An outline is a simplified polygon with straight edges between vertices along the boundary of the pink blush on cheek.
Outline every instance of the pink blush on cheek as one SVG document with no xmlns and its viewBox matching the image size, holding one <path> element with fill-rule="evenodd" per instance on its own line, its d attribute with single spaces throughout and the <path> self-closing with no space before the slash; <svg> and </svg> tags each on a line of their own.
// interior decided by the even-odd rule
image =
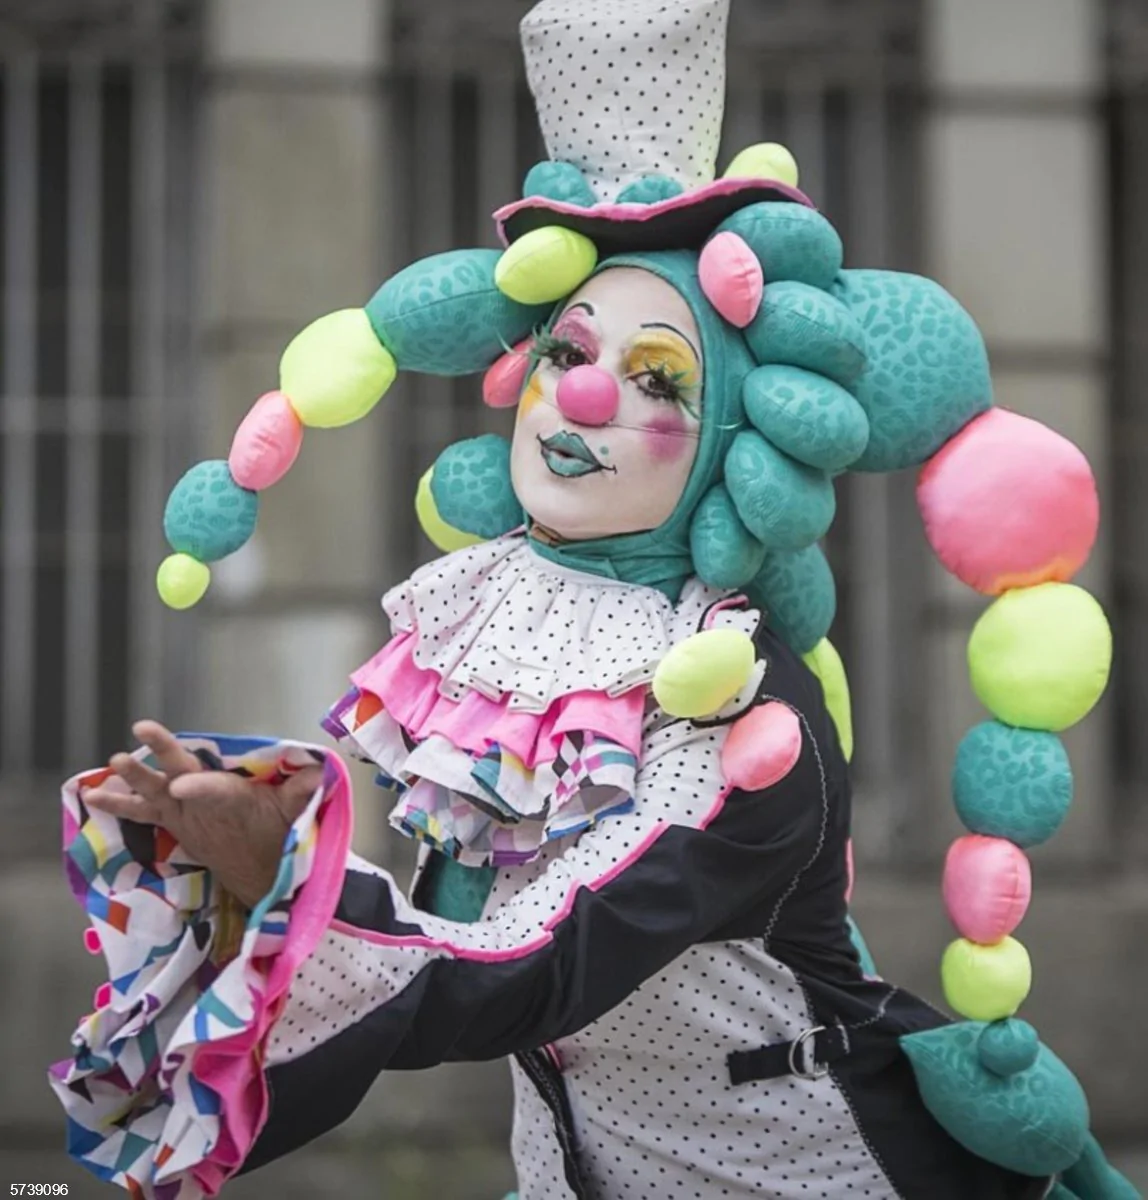
<svg viewBox="0 0 1148 1200">
<path fill-rule="evenodd" d="M 646 455 L 652 460 L 662 465 L 675 462 L 691 453 L 694 448 L 694 440 L 688 436 L 688 429 L 684 413 L 676 409 L 671 412 L 654 417 L 643 429 L 642 440 Z"/>
</svg>

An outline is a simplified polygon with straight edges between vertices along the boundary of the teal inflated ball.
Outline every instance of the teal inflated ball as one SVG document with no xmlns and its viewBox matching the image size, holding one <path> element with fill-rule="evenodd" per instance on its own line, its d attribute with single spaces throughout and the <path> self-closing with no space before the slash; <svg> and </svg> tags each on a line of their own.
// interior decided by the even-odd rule
<svg viewBox="0 0 1148 1200">
<path fill-rule="evenodd" d="M 523 523 L 523 510 L 513 490 L 510 473 L 510 443 L 493 433 L 452 444 L 441 453 L 436 461 L 430 487 L 437 514 L 450 526 L 481 538 L 490 539 L 501 536 Z"/>
<path fill-rule="evenodd" d="M 450 251 L 424 258 L 406 267 L 384 283 L 365 306 L 367 315 L 378 338 L 394 357 L 400 370 L 452 376 L 483 371 L 548 315 L 554 304 L 522 305 L 506 295 L 495 285 L 495 268 L 502 256 L 498 250 L 475 249 Z"/>
<path fill-rule="evenodd" d="M 841 269 L 843 257 L 842 239 L 827 219 L 815 210 L 801 204 L 771 201 L 750 205 L 737 211 L 719 225 L 713 234 L 729 231 L 735 233 L 750 247 L 763 269 L 767 295 L 771 285 L 779 281 L 796 281 L 817 288 L 828 289 Z"/>
<path fill-rule="evenodd" d="M 952 296 L 932 280 L 898 272 L 850 269 L 842 271 L 832 286 L 833 295 L 855 315 L 865 335 L 868 363 L 853 389 L 869 417 L 870 437 L 865 452 L 852 466 L 853 470 L 885 472 L 921 465 L 972 419 L 992 405 L 992 390 L 987 353 L 982 336 L 971 317 Z"/>
<path fill-rule="evenodd" d="M 742 523 L 727 489 L 719 483 L 704 496 L 693 516 L 690 528 L 690 547 L 696 573 L 708 585 L 720 588 L 740 588 L 750 581 L 763 566 L 766 551 Z"/>
<path fill-rule="evenodd" d="M 796 366 L 773 364 L 755 368 L 744 381 L 743 393 L 746 415 L 755 428 L 777 447 L 799 462 L 832 473 L 844 470 L 864 452 L 869 436 L 868 420 L 863 408 L 847 390 L 824 376 Z"/>
<path fill-rule="evenodd" d="M 744 591 L 750 602 L 764 611 L 767 622 L 792 649 L 801 654 L 808 653 L 827 635 L 836 614 L 836 592 L 833 574 L 820 547 L 813 545 L 797 552 L 769 552 L 761 569 Z"/>
<path fill-rule="evenodd" d="M 165 536 L 173 549 L 204 563 L 214 562 L 237 551 L 248 541 L 255 529 L 259 504 L 258 494 L 235 483 L 226 460 L 210 460 L 196 464 L 178 482 L 169 496 L 163 519 Z"/>
<path fill-rule="evenodd" d="M 860 960 L 862 971 L 871 978 L 879 975 L 871 952 L 860 930 L 852 916 L 847 916 L 846 921 L 851 940 Z"/>
<path fill-rule="evenodd" d="M 1027 1022 L 1014 1017 L 989 1023 L 978 1037 L 977 1051 L 980 1062 L 985 1068 L 1001 1078 L 1007 1078 L 1029 1068 L 1038 1058 L 1040 1043 L 1036 1030 Z"/>
<path fill-rule="evenodd" d="M 1095 1137 L 1090 1134 L 1079 1158 L 1062 1176 L 1066 1195 L 1084 1200 L 1143 1200 L 1143 1195 L 1128 1179 L 1108 1163 Z M 1050 1196 L 1050 1200 L 1057 1195 L 1054 1191 Z"/>
<path fill-rule="evenodd" d="M 835 494 L 831 481 L 825 472 L 796 461 L 754 430 L 743 430 L 736 435 L 724 462 L 725 482 L 744 526 L 769 550 L 799 550 L 819 540 L 830 529 L 835 513 Z"/>
<path fill-rule="evenodd" d="M 596 197 L 590 185 L 580 170 L 573 164 L 560 161 L 545 160 L 534 165 L 525 176 L 522 192 L 524 198 L 539 196 L 554 201 L 590 208 L 596 203 Z"/>
<path fill-rule="evenodd" d="M 972 1153 L 1011 1171 L 1039 1177 L 1063 1172 L 1077 1161 L 1088 1137 L 1089 1113 L 1086 1098 L 1073 1073 L 1043 1044 L 1031 1066 L 1005 1078 L 984 1068 L 978 1050 L 985 1023 L 976 1021 L 944 1026 L 900 1038 L 900 1045 L 911 1062 L 923 1102 L 945 1131 Z"/>
<path fill-rule="evenodd" d="M 633 203 L 649 205 L 670 199 L 682 193 L 684 189 L 681 183 L 667 176 L 656 173 L 652 173 L 641 177 L 629 184 L 617 194 L 616 203 Z"/>
<path fill-rule="evenodd" d="M 799 367 L 821 374 L 846 387 L 853 386 L 864 370 L 867 360 L 865 336 L 855 315 L 841 302 L 823 290 L 798 282 L 771 282 L 766 289 L 756 315 L 745 331 L 745 337 L 759 364 L 776 363 Z"/>
<path fill-rule="evenodd" d="M 1072 800 L 1073 778 L 1068 755 L 1060 739 L 1053 733 L 1012 728 L 994 720 L 974 726 L 960 742 L 952 773 L 952 794 L 958 815 L 969 832 L 1008 839 L 1023 848 L 1037 845 L 1052 837 L 1065 819 Z"/>
</svg>

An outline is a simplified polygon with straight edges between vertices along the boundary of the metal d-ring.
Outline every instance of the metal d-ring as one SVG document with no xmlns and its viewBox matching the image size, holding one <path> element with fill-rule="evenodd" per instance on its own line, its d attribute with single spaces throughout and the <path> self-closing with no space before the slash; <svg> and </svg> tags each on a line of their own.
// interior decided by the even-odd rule
<svg viewBox="0 0 1148 1200">
<path fill-rule="evenodd" d="M 820 1032 L 826 1032 L 826 1027 L 818 1025 L 803 1031 L 790 1045 L 788 1051 L 788 1065 L 791 1074 L 807 1080 L 816 1080 L 828 1074 L 829 1070 L 828 1064 L 818 1067 L 816 1060 L 816 1049 L 815 1045 L 809 1049 L 809 1057 L 812 1064 L 812 1072 L 800 1067 L 796 1063 L 797 1051 L 802 1050 L 804 1058 L 804 1047 L 806 1042 Z"/>
</svg>

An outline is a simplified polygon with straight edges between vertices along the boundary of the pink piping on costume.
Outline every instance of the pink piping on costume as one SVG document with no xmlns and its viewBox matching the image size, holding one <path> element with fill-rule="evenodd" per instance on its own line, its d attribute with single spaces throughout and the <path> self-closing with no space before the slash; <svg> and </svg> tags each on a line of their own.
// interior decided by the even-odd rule
<svg viewBox="0 0 1148 1200">
<path fill-rule="evenodd" d="M 734 789 L 732 784 L 727 783 L 720 790 L 714 804 L 699 824 L 699 830 L 705 830 L 719 816 L 729 795 Z"/>
<path fill-rule="evenodd" d="M 711 606 L 706 612 L 703 624 L 703 628 L 707 630 L 714 627 L 714 621 L 718 613 L 734 609 L 742 610 L 746 608 L 748 602 L 746 596 L 739 594 L 735 594 L 724 598 Z"/>
<path fill-rule="evenodd" d="M 485 950 L 459 945 L 446 939 L 435 938 L 425 935 L 397 935 L 363 929 L 340 920 L 332 920 L 329 927 L 335 932 L 377 945 L 402 949 L 442 950 L 453 956 L 464 960 L 488 963 L 511 961 L 527 956 L 547 946 L 553 939 L 553 929 L 570 914 L 577 894 L 583 887 L 596 892 L 616 878 L 643 855 L 671 826 L 669 822 L 659 822 L 640 840 L 632 850 L 612 865 L 600 876 L 588 883 L 577 881 L 571 884 L 558 909 L 544 922 L 543 933 L 522 945 L 502 950 Z M 720 813 L 732 788 L 725 786 L 718 794 L 714 803 L 699 823 L 699 829 L 705 830 Z"/>
<path fill-rule="evenodd" d="M 544 923 L 544 928 L 550 931 L 569 916 L 578 892 L 584 888 L 594 892 L 611 882 L 636 861 L 661 837 L 670 826 L 667 822 L 659 822 L 638 842 L 632 850 L 616 862 L 598 878 L 588 883 L 574 880 L 568 889 L 560 906 Z"/>
<path fill-rule="evenodd" d="M 503 950 L 485 950 L 460 946 L 445 939 L 438 939 L 423 935 L 397 935 L 364 929 L 336 919 L 330 926 L 332 931 L 373 944 L 400 949 L 420 949 L 445 951 L 452 956 L 466 960 L 488 963 L 511 961 L 528 955 L 548 945 L 553 940 L 550 932 L 544 932 L 529 942 Z"/>
<path fill-rule="evenodd" d="M 209 1158 L 192 1170 L 195 1180 L 212 1197 L 242 1164 L 267 1120 L 269 1105 L 267 1086 L 262 1073 L 260 1045 L 282 1011 L 291 982 L 300 964 L 310 955 L 333 917 L 341 891 L 352 828 L 351 786 L 346 766 L 333 752 L 327 756 L 337 774 L 318 831 L 312 869 L 293 902 L 283 946 L 270 965 L 262 997 L 253 997 L 256 1013 L 254 1022 L 233 1036 L 201 1047 L 194 1053 L 193 1075 L 220 1096 L 220 1137 Z"/>
<path fill-rule="evenodd" d="M 709 184 L 652 204 L 604 202 L 587 207 L 537 196 L 528 197 L 497 209 L 493 214 L 499 238 L 504 246 L 509 244 L 505 231 L 506 221 L 523 210 L 536 209 L 561 215 L 578 216 L 612 221 L 640 223 L 677 209 L 691 207 L 712 196 L 731 194 L 768 187 L 789 200 L 810 208 L 815 207 L 806 195 L 797 189 L 776 181 L 747 178 L 719 179 Z"/>
</svg>

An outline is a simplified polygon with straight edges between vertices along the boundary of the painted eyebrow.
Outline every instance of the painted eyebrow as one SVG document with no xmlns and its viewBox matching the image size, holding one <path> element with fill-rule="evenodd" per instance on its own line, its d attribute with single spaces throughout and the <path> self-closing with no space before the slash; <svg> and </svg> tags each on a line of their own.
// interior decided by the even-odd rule
<svg viewBox="0 0 1148 1200">
<path fill-rule="evenodd" d="M 639 328 L 659 328 L 668 330 L 678 335 L 690 347 L 698 361 L 701 362 L 701 355 L 688 337 L 678 329 L 671 324 L 658 322 L 643 323 Z"/>
<path fill-rule="evenodd" d="M 578 302 L 565 309 L 561 316 L 564 316 L 579 309 L 584 309 L 589 316 L 594 316 L 595 312 L 593 305 L 588 302 Z"/>
</svg>

